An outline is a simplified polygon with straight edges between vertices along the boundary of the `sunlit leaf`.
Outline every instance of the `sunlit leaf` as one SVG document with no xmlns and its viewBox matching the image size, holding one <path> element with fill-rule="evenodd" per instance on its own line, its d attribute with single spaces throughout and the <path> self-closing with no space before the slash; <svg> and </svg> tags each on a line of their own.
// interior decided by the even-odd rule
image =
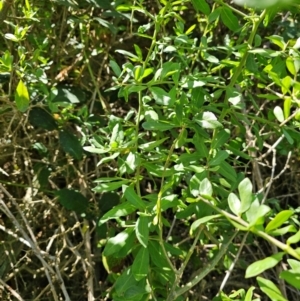
<svg viewBox="0 0 300 301">
<path fill-rule="evenodd" d="M 238 216 L 240 211 L 241 203 L 239 199 L 234 193 L 230 193 L 228 197 L 228 204 L 230 209 L 234 214 Z"/>
<path fill-rule="evenodd" d="M 144 202 L 140 196 L 136 193 L 133 187 L 134 186 L 129 186 L 123 185 L 123 187 L 122 187 L 124 195 L 128 202 L 130 203 L 138 209 L 143 210 L 141 209 L 146 209 L 146 206 Z"/>
<path fill-rule="evenodd" d="M 292 236 L 288 238 L 286 243 L 289 245 L 291 244 L 295 244 L 299 242 L 300 240 L 300 229 L 297 233 Z"/>
<path fill-rule="evenodd" d="M 289 301 L 283 297 L 281 292 L 280 291 L 272 281 L 265 279 L 261 277 L 258 277 L 256 278 L 260 288 L 271 300 L 282 301 Z"/>
<path fill-rule="evenodd" d="M 283 279 L 288 283 L 297 289 L 300 290 L 300 271 L 288 270 L 287 271 L 283 271 L 281 272 L 279 277 L 282 279 Z"/>
<path fill-rule="evenodd" d="M 24 112 L 28 109 L 30 100 L 29 97 L 29 93 L 27 87 L 22 80 L 20 80 L 16 89 L 15 98 L 15 100 L 17 108 L 20 112 Z"/>
<path fill-rule="evenodd" d="M 119 233 L 115 236 L 111 238 L 109 238 L 105 246 L 103 253 L 104 256 L 110 256 L 116 253 L 121 250 L 121 248 L 125 246 L 126 240 L 129 238 L 131 231 L 132 233 L 132 229 L 129 228 L 124 231 Z"/>
<path fill-rule="evenodd" d="M 202 224 L 204 224 L 211 220 L 218 218 L 219 218 L 222 216 L 219 214 L 216 215 L 206 216 L 195 221 L 193 223 L 191 226 L 190 231 L 190 235 L 194 235 L 193 234 L 198 227 Z"/>
<path fill-rule="evenodd" d="M 123 203 L 114 207 L 114 208 L 110 210 L 101 217 L 98 223 L 98 226 L 100 226 L 108 221 L 108 220 L 113 219 L 124 216 L 126 216 L 134 212 L 136 209 L 133 205 L 127 202 Z"/>
<path fill-rule="evenodd" d="M 249 208 L 252 202 L 252 184 L 248 177 L 243 180 L 243 182 L 242 180 L 238 186 L 239 194 L 241 202 L 241 204 L 239 212 L 240 214 L 246 212 Z"/>
<path fill-rule="evenodd" d="M 248 278 L 256 276 L 262 273 L 268 269 L 272 268 L 278 264 L 282 259 L 285 253 L 284 252 L 280 252 L 269 257 L 257 261 L 253 263 L 246 269 L 245 278 Z"/>
<path fill-rule="evenodd" d="M 267 225 L 265 229 L 266 232 L 270 232 L 278 228 L 284 223 L 293 215 L 293 211 L 289 210 L 282 210 L 284 211 L 280 211 Z"/>
</svg>

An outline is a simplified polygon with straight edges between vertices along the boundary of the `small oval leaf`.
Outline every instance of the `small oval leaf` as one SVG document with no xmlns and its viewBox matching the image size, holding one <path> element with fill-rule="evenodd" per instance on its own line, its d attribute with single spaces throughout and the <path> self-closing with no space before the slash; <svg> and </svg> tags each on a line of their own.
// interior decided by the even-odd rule
<svg viewBox="0 0 300 301">
<path fill-rule="evenodd" d="M 266 270 L 271 268 L 275 266 L 280 262 L 282 258 L 285 253 L 284 252 L 280 252 L 271 256 L 255 262 L 249 266 L 246 270 L 245 278 L 248 278 L 256 276 L 260 274 Z"/>
<path fill-rule="evenodd" d="M 234 214 L 238 216 L 239 215 L 241 203 L 239 199 L 234 193 L 230 193 L 228 197 L 228 202 L 230 209 Z"/>
<path fill-rule="evenodd" d="M 293 215 L 293 211 L 289 210 L 284 210 L 280 212 L 274 217 L 274 219 L 270 221 L 267 225 L 265 230 L 267 233 L 272 231 L 278 228 L 283 224 Z"/>
</svg>

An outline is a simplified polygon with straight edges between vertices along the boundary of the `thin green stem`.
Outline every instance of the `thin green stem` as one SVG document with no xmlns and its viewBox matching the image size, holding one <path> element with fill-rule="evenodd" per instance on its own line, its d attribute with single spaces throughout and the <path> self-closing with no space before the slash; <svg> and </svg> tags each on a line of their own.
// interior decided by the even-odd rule
<svg viewBox="0 0 300 301">
<path fill-rule="evenodd" d="M 208 205 L 216 211 L 221 214 L 225 217 L 235 226 L 238 224 L 246 231 L 252 232 L 256 235 L 261 237 L 268 241 L 270 243 L 276 246 L 285 252 L 297 259 L 300 260 L 300 254 L 288 245 L 285 244 L 271 236 L 265 232 L 256 228 L 255 226 L 252 226 L 241 218 L 237 216 L 231 214 L 217 207 L 211 203 L 211 202 L 200 196 L 199 199 L 203 202 Z"/>
<path fill-rule="evenodd" d="M 183 134 L 185 127 L 182 127 L 182 128 L 181 132 L 179 136 L 173 143 L 168 154 L 168 156 L 165 163 L 161 180 L 160 191 L 159 191 L 157 200 L 156 205 L 156 215 L 155 222 L 158 226 L 158 230 L 159 242 L 162 248 L 164 254 L 170 266 L 175 274 L 179 273 L 175 267 L 173 265 L 165 249 L 163 235 L 163 226 L 161 214 L 161 203 L 164 190 L 165 173 L 170 163 L 171 157 L 174 151 L 176 143 L 180 139 Z"/>
<path fill-rule="evenodd" d="M 179 271 L 178 272 L 178 276 L 177 274 L 176 279 L 173 284 L 170 292 L 168 296 L 167 301 L 171 301 L 175 300 L 174 297 L 175 291 L 176 293 L 176 288 L 178 285 L 182 277 L 184 271 L 192 255 L 199 240 L 199 238 L 204 228 L 204 225 L 201 225 L 198 229 L 196 236 L 192 245 L 189 250 L 183 263 Z"/>
<path fill-rule="evenodd" d="M 140 90 L 138 93 L 138 104 L 139 102 L 137 117 L 136 116 L 135 131 L 136 137 L 138 137 L 140 124 L 143 108 L 142 93 Z M 153 34 L 152 41 L 150 48 L 147 54 L 147 56 L 143 63 L 143 71 L 146 68 L 150 59 L 150 56 L 156 44 L 156 42 L 158 31 L 157 25 L 155 25 L 155 29 Z M 140 185 L 140 172 L 141 168 L 140 163 L 137 167 L 135 175 L 136 181 L 136 187 L 137 193 L 140 197 L 141 196 Z M 138 138 L 137 141 L 135 150 L 138 151 Z M 141 81 L 137 81 L 137 85 L 142 85 Z"/>
<path fill-rule="evenodd" d="M 227 3 L 224 2 L 219 0 L 215 0 L 215 2 L 223 6 L 227 7 L 231 10 L 233 11 L 237 14 L 243 17 L 244 18 L 248 18 L 248 15 L 247 15 L 241 11 L 235 8 Z"/>
<path fill-rule="evenodd" d="M 89 58 L 87 55 L 85 50 L 83 51 L 84 59 L 85 63 L 87 67 L 93 83 L 95 89 L 99 98 L 99 100 L 106 114 L 110 112 L 110 108 L 106 101 L 103 97 L 101 93 L 96 79 L 94 75 L 93 71 L 91 67 Z M 80 37 L 83 44 L 86 45 L 88 44 L 86 40 L 83 36 L 83 26 L 84 26 L 81 22 L 80 24 Z"/>
<path fill-rule="evenodd" d="M 237 68 L 234 72 L 228 86 L 229 88 L 233 88 L 237 81 L 240 75 L 243 71 L 245 65 L 249 54 L 249 50 L 252 48 L 253 42 L 259 26 L 264 19 L 266 15 L 267 10 L 264 10 L 258 18 L 253 17 L 252 19 L 253 21 L 253 25 L 251 33 L 247 42 L 247 48 L 245 51 L 244 55 L 243 55 L 239 64 Z M 226 115 L 228 111 L 228 98 L 226 95 L 225 102 L 225 106 L 220 116 L 219 122 L 220 121 L 221 122 L 224 118 Z"/>
<path fill-rule="evenodd" d="M 196 273 L 197 274 L 195 278 L 191 279 L 189 283 L 179 289 L 173 294 L 172 299 L 168 299 L 170 300 L 168 301 L 175 300 L 181 295 L 185 293 L 200 282 L 200 281 L 212 271 L 221 259 L 226 253 L 233 239 L 234 239 L 238 232 L 235 232 L 233 236 L 221 247 L 217 255 L 212 259 L 208 265 L 204 268 L 199 269 Z"/>
</svg>

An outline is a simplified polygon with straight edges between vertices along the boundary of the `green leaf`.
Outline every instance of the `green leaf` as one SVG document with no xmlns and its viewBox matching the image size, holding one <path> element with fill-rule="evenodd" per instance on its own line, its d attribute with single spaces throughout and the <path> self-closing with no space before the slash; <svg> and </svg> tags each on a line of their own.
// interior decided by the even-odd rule
<svg viewBox="0 0 300 301">
<path fill-rule="evenodd" d="M 284 252 L 280 252 L 269 257 L 265 258 L 262 260 L 257 261 L 252 264 L 246 269 L 245 278 L 250 278 L 258 275 L 262 273 L 266 270 L 272 268 L 278 264 L 278 262 L 280 262 L 285 253 Z"/>
<path fill-rule="evenodd" d="M 283 297 L 280 291 L 272 281 L 265 279 L 261 277 L 256 277 L 257 281 L 260 288 L 271 300 L 282 301 L 289 301 Z"/>
<path fill-rule="evenodd" d="M 81 160 L 83 156 L 83 149 L 80 142 L 75 135 L 65 130 L 61 130 L 59 133 L 59 141 L 60 145 L 63 150 L 64 151 L 69 154 L 75 159 L 77 160 Z"/>
<path fill-rule="evenodd" d="M 200 184 L 199 190 L 199 194 L 202 196 L 207 197 L 211 197 L 213 193 L 213 188 L 211 182 L 206 178 L 202 180 Z"/>
<path fill-rule="evenodd" d="M 175 208 L 180 205 L 181 207 L 182 203 L 178 198 L 178 195 L 174 194 L 171 195 L 168 195 L 164 196 L 161 200 L 161 210 L 164 211 L 170 208 Z"/>
<path fill-rule="evenodd" d="M 252 300 L 253 294 L 254 289 L 255 291 L 255 286 L 254 288 L 253 286 L 249 288 L 246 294 L 244 301 L 254 301 L 256 300 Z"/>
<path fill-rule="evenodd" d="M 192 223 L 190 230 L 190 235 L 194 235 L 193 234 L 198 227 L 202 224 L 204 224 L 211 220 L 218 218 L 219 218 L 222 216 L 219 214 L 216 215 L 206 216 L 197 220 Z"/>
<path fill-rule="evenodd" d="M 269 222 L 264 230 L 268 233 L 278 228 L 282 225 L 293 215 L 293 211 L 291 210 L 284 210 L 280 212 L 274 217 L 274 219 Z"/>
<path fill-rule="evenodd" d="M 20 112 L 24 112 L 28 109 L 30 101 L 28 90 L 26 86 L 23 82 L 24 81 L 20 80 L 17 86 L 15 96 L 15 100 L 17 108 Z"/>
<path fill-rule="evenodd" d="M 229 102 L 235 106 L 236 106 L 240 103 L 242 99 L 242 95 L 241 92 L 240 92 L 236 89 L 229 87 L 226 90 L 226 95 L 228 99 Z"/>
<path fill-rule="evenodd" d="M 157 87 L 151 87 L 150 90 L 154 99 L 157 104 L 165 106 L 169 106 L 174 104 L 174 99 L 172 99 L 170 95 L 166 91 L 161 88 Z"/>
<path fill-rule="evenodd" d="M 124 195 L 128 202 L 132 204 L 136 208 L 140 210 L 144 210 L 146 209 L 146 205 L 143 200 L 142 200 L 140 196 L 138 196 L 133 187 L 134 186 L 129 186 L 123 185 L 122 188 Z"/>
<path fill-rule="evenodd" d="M 217 151 L 216 156 L 209 161 L 209 166 L 216 166 L 220 164 L 227 159 L 229 155 L 227 151 L 221 150 L 222 151 Z"/>
<path fill-rule="evenodd" d="M 226 162 L 225 161 L 220 164 L 220 168 L 218 170 L 219 173 L 225 178 L 230 181 L 234 183 L 236 182 L 237 178 L 236 172 L 234 168 Z"/>
<path fill-rule="evenodd" d="M 105 163 L 112 161 L 117 158 L 120 154 L 120 152 L 117 152 L 113 153 L 110 155 L 106 157 L 102 157 L 102 159 L 98 162 L 97 166 L 100 166 Z"/>
<path fill-rule="evenodd" d="M 139 60 L 138 56 L 137 56 L 130 52 L 125 50 L 120 49 L 116 49 L 118 50 L 115 50 L 115 52 L 119 53 L 132 59 L 135 61 L 139 61 Z"/>
<path fill-rule="evenodd" d="M 269 37 L 266 38 L 268 39 L 274 44 L 281 48 L 281 50 L 284 50 L 286 47 L 286 42 L 285 44 L 284 40 L 282 36 L 275 35 L 273 35 Z"/>
<path fill-rule="evenodd" d="M 294 62 L 294 58 L 290 57 L 289 56 L 286 60 L 286 66 L 290 73 L 294 76 L 298 75 L 297 74 L 297 72 Z"/>
<path fill-rule="evenodd" d="M 282 108 L 278 106 L 276 106 L 273 111 L 273 112 L 275 116 L 279 122 L 283 122 L 284 120 L 284 114 Z"/>
<path fill-rule="evenodd" d="M 299 272 L 292 270 L 286 270 L 288 271 L 283 271 L 281 272 L 279 277 L 284 280 L 297 289 L 300 290 L 300 272 L 298 271 Z"/>
<path fill-rule="evenodd" d="M 290 98 L 286 98 L 284 101 L 284 118 L 286 119 L 290 117 L 290 113 L 292 104 L 292 99 Z"/>
<path fill-rule="evenodd" d="M 160 67 L 156 72 L 154 76 L 154 80 L 163 79 L 168 77 L 179 72 L 180 68 L 180 66 L 178 63 L 170 62 L 164 62 L 161 69 Z"/>
<path fill-rule="evenodd" d="M 216 134 L 213 139 L 211 146 L 212 149 L 218 149 L 224 145 L 228 140 L 230 137 L 230 130 L 226 129 L 220 129 Z"/>
<path fill-rule="evenodd" d="M 7 33 L 3 36 L 7 39 L 15 42 L 18 42 L 19 40 L 15 35 L 10 33 Z"/>
<path fill-rule="evenodd" d="M 199 196 L 199 193 L 202 177 L 200 174 L 195 174 L 190 180 L 189 184 L 189 188 L 191 192 L 191 194 L 195 197 Z"/>
<path fill-rule="evenodd" d="M 39 107 L 35 107 L 30 110 L 28 118 L 32 126 L 41 128 L 47 130 L 51 131 L 56 129 L 59 127 L 58 126 L 55 120 L 51 115 L 50 113 L 43 109 Z"/>
<path fill-rule="evenodd" d="M 120 203 L 120 195 L 114 192 L 104 192 L 106 193 L 102 193 L 101 197 L 98 202 L 98 206 L 102 213 L 105 213 L 112 209 L 112 208 Z"/>
<path fill-rule="evenodd" d="M 211 11 L 210 7 L 206 1 L 204 0 L 192 0 L 192 3 L 195 9 L 201 11 L 203 13 L 207 16 L 209 15 Z"/>
<path fill-rule="evenodd" d="M 93 187 L 93 191 L 100 193 L 104 192 L 115 191 L 121 187 L 129 182 L 129 180 L 123 180 L 119 181 L 109 182 L 104 182 L 97 184 L 97 185 L 94 189 Z"/>
<path fill-rule="evenodd" d="M 87 146 L 83 147 L 84 150 L 92 153 L 101 154 L 107 153 L 112 149 L 110 148 L 96 148 L 92 146 Z"/>
<path fill-rule="evenodd" d="M 292 87 L 293 83 L 293 79 L 289 76 L 287 76 L 282 79 L 281 80 L 281 90 L 284 95 L 289 92 L 291 87 Z"/>
<path fill-rule="evenodd" d="M 282 131 L 285 137 L 289 143 L 289 144 L 293 145 L 294 141 L 294 140 L 291 136 L 288 131 L 283 128 L 282 127 Z"/>
<path fill-rule="evenodd" d="M 286 243 L 288 244 L 286 245 L 294 244 L 298 243 L 300 240 L 300 229 L 297 233 L 292 236 L 288 238 Z"/>
<path fill-rule="evenodd" d="M 183 146 L 187 143 L 187 137 L 188 133 L 186 129 L 184 127 L 181 132 L 178 139 L 176 140 L 175 149 L 181 148 Z"/>
<path fill-rule="evenodd" d="M 156 131 L 166 131 L 171 129 L 177 126 L 166 121 L 161 121 L 151 120 L 143 123 L 142 126 L 145 130 Z"/>
<path fill-rule="evenodd" d="M 236 31 L 240 28 L 238 19 L 233 13 L 231 9 L 223 5 L 221 13 L 221 18 L 224 24 L 231 30 L 235 32 Z"/>
<path fill-rule="evenodd" d="M 146 248 L 148 244 L 149 230 L 149 218 L 148 216 L 140 215 L 136 223 L 135 231 L 138 240 L 143 247 Z"/>
<path fill-rule="evenodd" d="M 251 53 L 249 53 L 247 58 L 246 65 L 246 69 L 250 71 L 250 72 L 256 74 L 254 73 L 258 72 L 258 64 L 255 59 L 255 55 Z M 234 100 L 238 100 L 238 98 L 233 98 Z M 256 36 L 257 38 L 257 35 Z"/>
<path fill-rule="evenodd" d="M 148 248 L 141 247 L 134 260 L 132 267 L 132 272 L 136 280 L 139 281 L 147 276 L 149 269 L 149 253 Z"/>
<path fill-rule="evenodd" d="M 124 203 L 116 206 L 115 207 L 106 213 L 102 216 L 98 223 L 98 226 L 100 226 L 105 223 L 109 220 L 118 218 L 124 216 L 126 216 L 136 211 L 136 208 L 131 204 L 127 202 Z"/>
<path fill-rule="evenodd" d="M 127 157 L 126 160 L 126 164 L 129 169 L 129 170 L 126 171 L 129 173 L 130 173 L 134 172 L 136 168 L 140 163 L 140 159 L 138 154 L 136 153 L 130 152 Z"/>
<path fill-rule="evenodd" d="M 300 261 L 293 259 L 287 259 L 287 260 L 289 264 L 292 269 L 293 270 L 297 272 L 298 273 L 300 273 Z"/>
<path fill-rule="evenodd" d="M 156 177 L 166 177 L 173 176 L 174 174 L 174 169 L 172 168 L 171 170 L 170 168 L 164 169 L 165 168 L 161 165 L 160 164 L 146 163 L 146 161 L 142 163 L 142 166 L 147 169 L 147 172 L 152 175 Z"/>
<path fill-rule="evenodd" d="M 51 168 L 45 164 L 46 165 L 42 164 L 42 168 L 39 168 L 39 170 L 36 170 L 35 175 L 36 173 L 37 177 L 39 183 L 42 188 L 46 188 L 47 187 L 49 183 L 48 181 L 51 174 Z"/>
<path fill-rule="evenodd" d="M 274 230 L 271 231 L 267 234 L 270 234 L 272 236 L 276 236 L 283 235 L 289 232 L 297 232 L 296 227 L 293 225 L 288 225 L 288 226 Z"/>
<path fill-rule="evenodd" d="M 219 127 L 222 127 L 222 125 L 217 119 L 214 113 L 210 112 L 204 112 L 203 114 L 199 114 L 193 118 L 201 127 L 208 129 L 215 129 Z"/>
<path fill-rule="evenodd" d="M 203 87 L 206 83 L 205 81 L 201 80 L 189 80 L 181 86 L 184 88 L 193 89 L 200 87 Z"/>
<path fill-rule="evenodd" d="M 113 256 L 110 257 L 119 258 L 124 258 L 130 254 L 135 247 L 136 245 L 136 237 L 135 232 L 134 232 L 132 227 L 129 228 L 131 229 L 130 231 L 128 230 L 130 234 L 128 238 L 127 240 L 126 238 L 125 245 Z"/>
<path fill-rule="evenodd" d="M 149 151 L 152 150 L 163 143 L 165 141 L 169 139 L 170 138 L 167 137 L 154 141 L 149 142 L 142 144 L 141 143 L 138 147 L 143 150 L 145 151 Z"/>
<path fill-rule="evenodd" d="M 252 189 L 253 189 L 251 181 L 250 182 L 249 178 L 245 178 L 243 181 L 242 180 L 238 186 L 239 194 L 239 195 L 241 202 L 240 211 L 239 209 L 239 214 L 246 212 L 250 207 L 252 202 Z"/>
<path fill-rule="evenodd" d="M 88 199 L 81 194 L 81 193 L 71 189 L 64 188 L 55 192 L 56 197 L 57 196 L 59 201 L 62 206 L 69 210 L 74 211 L 80 214 L 85 213 L 88 207 Z"/>
<path fill-rule="evenodd" d="M 107 257 L 112 255 L 118 252 L 125 246 L 126 242 L 133 230 L 132 228 L 128 228 L 124 231 L 119 233 L 115 236 L 111 238 L 109 238 L 107 242 L 103 251 L 103 255 Z"/>
<path fill-rule="evenodd" d="M 228 204 L 230 209 L 235 215 L 239 216 L 240 211 L 241 203 L 239 199 L 234 193 L 230 193 L 228 197 Z"/>
<path fill-rule="evenodd" d="M 246 211 L 246 215 L 248 220 L 250 223 L 249 227 L 255 226 L 262 225 L 267 214 L 271 209 L 267 206 L 263 204 L 261 206 L 259 203 L 257 199 L 251 204 L 250 209 Z"/>
<path fill-rule="evenodd" d="M 162 248 L 158 241 L 150 240 L 149 241 L 149 245 L 148 245 L 150 257 L 151 257 L 151 261 L 158 267 L 163 270 L 171 272 L 170 267 L 168 262 L 164 255 Z"/>
<path fill-rule="evenodd" d="M 206 147 L 205 142 L 203 137 L 197 134 L 196 133 L 193 137 L 193 144 L 195 145 L 197 152 L 194 154 L 186 154 L 187 156 L 187 158 L 193 158 L 193 155 L 197 156 L 200 158 L 208 158 L 209 154 L 208 148 Z M 183 158 L 184 158 L 185 153 L 180 157 Z"/>
<path fill-rule="evenodd" d="M 111 60 L 110 60 L 109 64 L 116 76 L 119 77 L 121 75 L 122 71 L 119 66 L 115 61 Z"/>
<path fill-rule="evenodd" d="M 208 19 L 209 23 L 211 23 L 218 19 L 222 11 L 222 7 L 218 7 L 217 9 L 213 10 L 214 11 L 210 13 Z"/>
<path fill-rule="evenodd" d="M 117 294 L 121 296 L 124 295 L 125 292 L 132 287 L 136 286 L 137 285 L 137 281 L 136 281 L 132 272 L 130 268 L 127 268 L 116 281 L 114 287 Z"/>
<path fill-rule="evenodd" d="M 61 84 L 57 86 L 56 91 L 55 90 L 56 96 L 52 99 L 51 103 L 61 103 L 76 104 L 83 103 L 86 99 L 86 95 L 84 91 L 80 88 L 74 86 L 68 86 L 64 84 Z"/>
<path fill-rule="evenodd" d="M 140 60 L 143 60 L 143 55 L 142 51 L 138 45 L 136 44 L 134 44 L 135 51 L 138 56 Z"/>
</svg>

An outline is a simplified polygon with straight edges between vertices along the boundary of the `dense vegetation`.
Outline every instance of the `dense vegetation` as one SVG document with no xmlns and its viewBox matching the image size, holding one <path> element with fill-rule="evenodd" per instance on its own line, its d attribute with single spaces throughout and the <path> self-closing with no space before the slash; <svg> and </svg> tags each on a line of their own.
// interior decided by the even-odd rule
<svg viewBox="0 0 300 301">
<path fill-rule="evenodd" d="M 72 300 L 156 301 L 210 300 L 219 301 L 300 300 L 300 200 L 299 196 L 300 96 L 300 5 L 298 1 L 202 0 L 133 0 L 51 0 L 1 0 L 0 7 L 1 40 L 0 47 L 0 150 L 0 300 Z"/>
</svg>

